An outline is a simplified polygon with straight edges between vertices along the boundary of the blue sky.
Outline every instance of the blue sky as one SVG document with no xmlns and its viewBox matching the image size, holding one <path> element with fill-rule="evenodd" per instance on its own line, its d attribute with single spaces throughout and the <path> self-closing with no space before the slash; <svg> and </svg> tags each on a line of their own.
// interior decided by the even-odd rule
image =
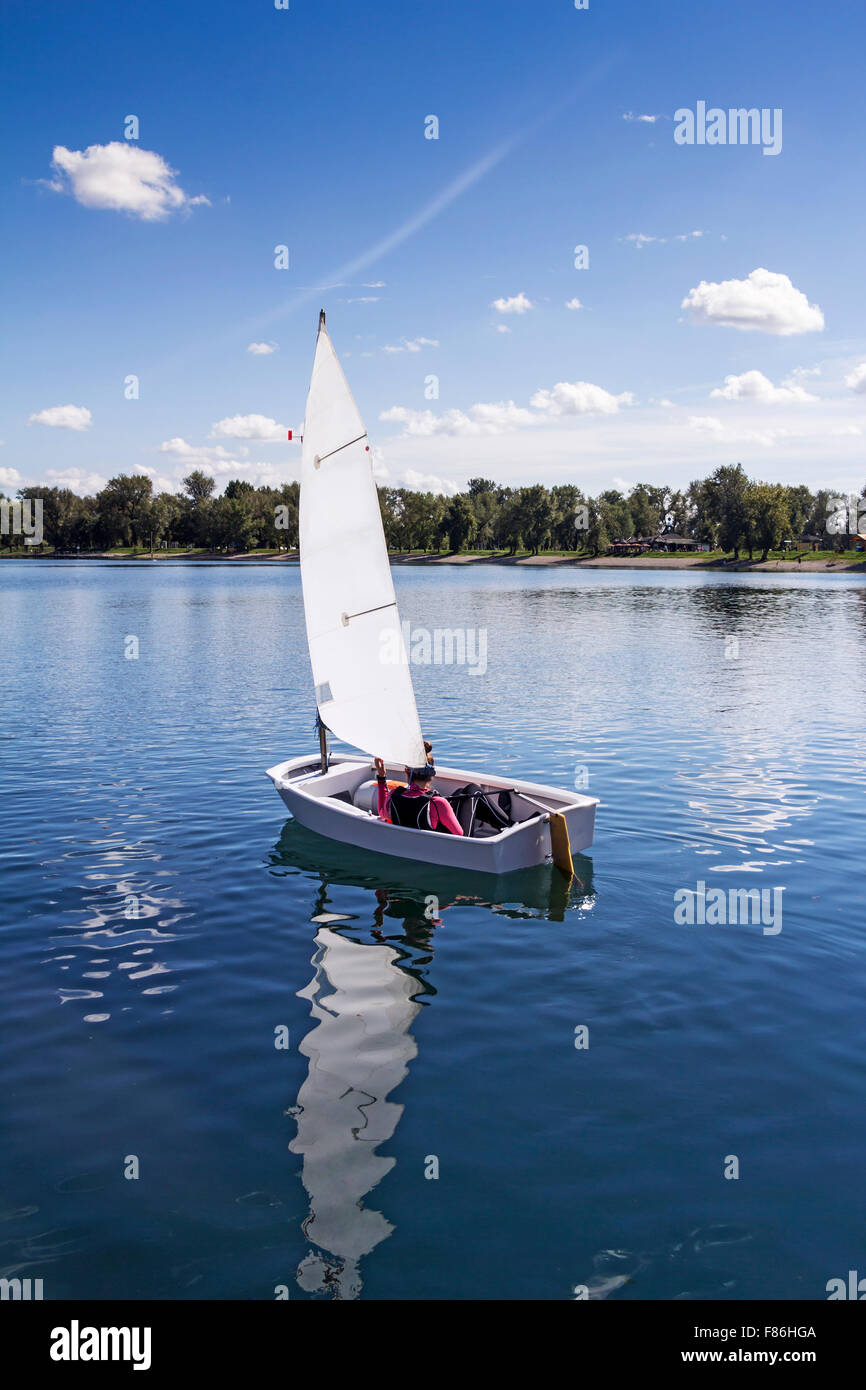
<svg viewBox="0 0 866 1390">
<path fill-rule="evenodd" d="M 4 162 L 4 354 L 0 408 L 0 487 L 41 480 L 89 491 L 118 471 L 146 470 L 158 486 L 175 488 L 192 466 L 267 483 L 297 476 L 300 452 L 285 442 L 285 426 L 300 427 L 319 307 L 326 306 L 331 333 L 373 441 L 382 480 L 452 490 L 476 473 L 513 483 L 573 481 L 592 492 L 645 479 L 678 486 L 736 459 L 754 476 L 838 488 L 862 487 L 866 412 L 862 60 L 866 15 L 861 4 L 663 5 L 563 0 L 358 4 L 356 0 L 292 0 L 287 12 L 267 0 L 120 5 L 103 0 L 74 5 L 12 0 L 2 11 Z M 674 112 L 708 106 L 782 109 L 782 152 L 772 157 L 755 145 L 676 145 Z M 124 140 L 126 116 L 139 117 L 139 140 Z M 289 246 L 289 269 L 274 268 L 275 246 Z M 589 269 L 574 268 L 577 244 L 589 248 Z M 139 399 L 125 399 L 124 380 L 139 377 Z M 424 138 L 428 115 L 439 118 L 439 139 Z M 438 378 L 438 398 L 424 394 L 429 376 Z"/>
</svg>

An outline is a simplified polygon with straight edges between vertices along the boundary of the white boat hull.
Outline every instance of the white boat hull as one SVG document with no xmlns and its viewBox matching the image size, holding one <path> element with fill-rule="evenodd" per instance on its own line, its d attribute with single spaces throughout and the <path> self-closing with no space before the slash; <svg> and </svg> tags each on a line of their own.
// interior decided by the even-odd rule
<svg viewBox="0 0 866 1390">
<path fill-rule="evenodd" d="M 338 798 L 340 794 L 353 796 L 373 775 L 370 760 L 361 756 L 334 754 L 327 773 L 323 775 L 316 755 L 292 758 L 266 771 L 291 814 L 305 827 L 328 838 L 370 852 L 458 869 L 497 874 L 524 869 L 551 861 L 550 835 L 547 817 L 533 802 L 521 800 L 521 793 L 566 818 L 572 852 L 584 851 L 592 844 L 597 799 L 537 784 L 483 775 L 477 771 L 438 767 L 434 788 L 446 795 L 469 782 L 491 791 L 510 789 L 517 823 L 493 836 L 472 838 L 396 826 L 380 820 L 368 810 Z M 405 769 L 385 765 L 389 779 L 404 781 Z"/>
</svg>

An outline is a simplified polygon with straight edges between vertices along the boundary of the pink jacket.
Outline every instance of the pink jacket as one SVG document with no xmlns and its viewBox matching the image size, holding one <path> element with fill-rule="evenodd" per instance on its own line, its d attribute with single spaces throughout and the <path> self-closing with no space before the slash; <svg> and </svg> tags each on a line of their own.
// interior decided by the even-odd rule
<svg viewBox="0 0 866 1390">
<path fill-rule="evenodd" d="M 431 823 L 435 829 L 441 826 L 449 833 L 461 836 L 464 833 L 448 801 L 443 796 L 433 795 L 430 799 L 430 807 Z M 422 797 L 426 795 L 425 791 L 413 782 L 405 790 L 407 795 Z M 382 815 L 381 800 L 381 794 L 379 814 Z M 390 794 L 386 804 L 390 803 Z"/>
</svg>

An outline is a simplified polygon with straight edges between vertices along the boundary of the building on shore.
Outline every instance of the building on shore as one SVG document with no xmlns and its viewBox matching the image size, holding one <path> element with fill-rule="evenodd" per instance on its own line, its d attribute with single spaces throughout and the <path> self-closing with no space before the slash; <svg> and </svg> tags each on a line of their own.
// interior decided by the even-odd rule
<svg viewBox="0 0 866 1390">
<path fill-rule="evenodd" d="M 668 553 L 685 553 L 694 552 L 699 549 L 699 543 L 695 538 L 684 536 L 671 530 L 665 530 L 651 538 L 649 545 L 651 549 L 664 551 Z"/>
</svg>

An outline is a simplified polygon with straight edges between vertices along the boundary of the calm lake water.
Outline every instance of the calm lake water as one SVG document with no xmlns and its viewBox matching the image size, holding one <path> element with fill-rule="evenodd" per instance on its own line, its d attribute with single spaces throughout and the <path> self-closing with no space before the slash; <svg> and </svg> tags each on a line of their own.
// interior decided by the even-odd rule
<svg viewBox="0 0 866 1390">
<path fill-rule="evenodd" d="M 458 567 L 395 571 L 402 616 L 414 625 L 487 629 L 487 670 L 425 665 L 413 671 L 423 726 L 441 761 L 587 789 L 600 798 L 595 843 L 568 895 L 553 869 L 488 881 L 343 853 L 290 822 L 263 769 L 316 743 L 298 574 L 293 566 L 29 563 L 0 563 L 3 827 L 3 1031 L 0 1142 L 0 1275 L 44 1278 L 44 1298 L 271 1299 L 282 1284 L 292 1298 L 569 1300 L 579 1284 L 612 1299 L 826 1299 L 826 1281 L 866 1267 L 864 1224 L 864 851 L 866 579 L 854 577 Z M 674 893 L 781 887 L 781 925 L 678 923 Z M 424 916 L 428 895 L 439 897 L 439 926 Z"/>
</svg>

